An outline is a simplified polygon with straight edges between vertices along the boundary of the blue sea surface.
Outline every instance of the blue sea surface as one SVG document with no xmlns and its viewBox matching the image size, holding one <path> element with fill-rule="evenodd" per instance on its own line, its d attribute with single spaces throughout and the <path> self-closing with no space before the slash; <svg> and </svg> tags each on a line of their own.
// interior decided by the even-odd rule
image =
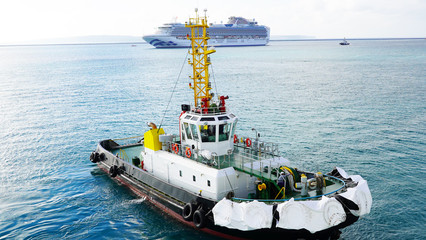
<svg viewBox="0 0 426 240">
<path fill-rule="evenodd" d="M 138 44 L 135 48 L 128 44 L 109 44 L 105 45 L 65 45 L 0 47 L 0 198 L 0 239 L 216 239 L 180 224 L 112 180 L 94 164 L 89 161 L 89 156 L 100 140 L 141 135 L 148 129 L 146 122 L 162 123 L 167 133 L 176 133 L 181 103 L 191 103 L 193 97 L 188 85 L 191 72 L 187 62 L 187 49 L 155 49 L 147 44 Z M 214 91 L 221 95 L 229 95 L 227 106 L 240 118 L 237 135 L 254 136 L 253 126 L 265 140 L 279 143 L 281 152 L 297 167 L 304 170 L 328 172 L 338 165 L 351 174 L 358 174 L 368 181 L 373 199 L 371 212 L 352 225 L 342 230 L 341 239 L 423 239 L 426 235 L 426 40 L 353 40 L 350 46 L 340 46 L 337 41 L 271 42 L 268 46 L 256 47 L 220 48 L 211 56 L 212 66 L 211 71 Z M 171 103 L 166 112 L 166 106 L 171 97 Z M 177 80 L 175 92 L 170 96 Z"/>
</svg>

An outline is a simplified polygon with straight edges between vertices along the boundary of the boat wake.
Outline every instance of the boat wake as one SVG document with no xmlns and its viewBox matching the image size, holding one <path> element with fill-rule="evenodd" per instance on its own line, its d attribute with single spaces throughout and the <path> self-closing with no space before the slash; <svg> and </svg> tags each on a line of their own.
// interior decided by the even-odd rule
<svg viewBox="0 0 426 240">
<path fill-rule="evenodd" d="M 139 199 L 134 199 L 129 201 L 130 204 L 138 204 L 143 203 L 146 199 L 146 197 L 143 197 Z"/>
</svg>

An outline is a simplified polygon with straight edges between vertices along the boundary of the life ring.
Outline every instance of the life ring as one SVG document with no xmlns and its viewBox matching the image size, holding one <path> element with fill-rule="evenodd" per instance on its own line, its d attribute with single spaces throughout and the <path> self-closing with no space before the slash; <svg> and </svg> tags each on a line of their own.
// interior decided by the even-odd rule
<svg viewBox="0 0 426 240">
<path fill-rule="evenodd" d="M 182 217 L 187 221 L 191 221 L 193 217 L 194 211 L 196 208 L 195 204 L 190 203 L 186 203 L 182 211 Z"/>
<path fill-rule="evenodd" d="M 246 146 L 249 147 L 252 145 L 252 142 L 250 138 L 247 138 L 246 141 Z"/>
<path fill-rule="evenodd" d="M 203 228 L 205 226 L 206 222 L 205 215 L 205 211 L 203 209 L 199 209 L 195 211 L 193 215 L 193 219 L 194 225 L 198 228 Z"/>
<path fill-rule="evenodd" d="M 190 158 L 192 153 L 191 152 L 190 148 L 188 147 L 187 146 L 185 153 L 186 157 L 189 158 Z"/>
<path fill-rule="evenodd" d="M 237 143 L 238 142 L 238 138 L 236 134 L 234 134 L 234 143 Z"/>
<path fill-rule="evenodd" d="M 173 144 L 172 149 L 175 154 L 178 154 L 179 150 L 179 148 L 178 144 Z"/>
</svg>

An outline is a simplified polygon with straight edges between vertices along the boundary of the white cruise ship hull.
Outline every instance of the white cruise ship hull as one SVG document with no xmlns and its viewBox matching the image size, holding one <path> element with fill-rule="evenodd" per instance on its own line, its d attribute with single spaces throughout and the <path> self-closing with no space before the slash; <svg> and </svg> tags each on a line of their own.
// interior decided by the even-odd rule
<svg viewBox="0 0 426 240">
<path fill-rule="evenodd" d="M 177 38 L 173 36 L 162 35 L 149 35 L 142 37 L 146 42 L 152 45 L 157 48 L 185 48 L 190 46 L 190 40 Z M 236 46 L 262 46 L 266 45 L 269 41 L 269 39 L 264 39 L 244 38 L 240 39 L 232 38 L 211 38 L 208 45 L 217 47 Z"/>
</svg>

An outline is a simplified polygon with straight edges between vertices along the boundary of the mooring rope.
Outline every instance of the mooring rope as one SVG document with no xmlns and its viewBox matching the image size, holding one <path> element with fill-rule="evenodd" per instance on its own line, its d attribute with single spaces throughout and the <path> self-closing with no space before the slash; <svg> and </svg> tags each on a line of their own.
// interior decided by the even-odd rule
<svg viewBox="0 0 426 240">
<path fill-rule="evenodd" d="M 210 64 L 212 72 L 214 85 L 215 85 L 216 95 L 216 97 L 219 97 L 218 93 L 218 89 L 216 85 L 215 77 L 213 68 L 213 64 Z"/>
<path fill-rule="evenodd" d="M 181 68 L 178 76 L 175 82 L 171 95 L 165 110 L 160 124 L 158 128 L 157 133 L 160 131 L 162 125 L 166 114 L 171 101 L 176 88 L 178 82 L 183 69 L 186 61 L 187 61 L 187 57 L 189 53 L 189 49 L 191 48 L 188 48 L 187 51 L 187 53 L 185 57 Z"/>
</svg>

